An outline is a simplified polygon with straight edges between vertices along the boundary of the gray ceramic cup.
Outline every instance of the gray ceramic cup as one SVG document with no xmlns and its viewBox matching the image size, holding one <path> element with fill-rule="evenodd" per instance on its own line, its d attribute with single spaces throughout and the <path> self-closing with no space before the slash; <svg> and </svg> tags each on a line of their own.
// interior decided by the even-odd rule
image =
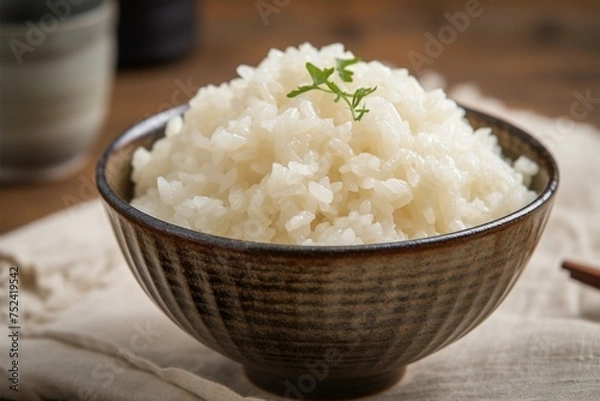
<svg viewBox="0 0 600 401">
<path fill-rule="evenodd" d="M 116 3 L 112 0 L 0 0 L 0 182 L 6 182 L 59 179 L 75 173 L 84 165 L 90 148 L 94 143 L 105 117 L 115 68 L 116 40 Z"/>
</svg>

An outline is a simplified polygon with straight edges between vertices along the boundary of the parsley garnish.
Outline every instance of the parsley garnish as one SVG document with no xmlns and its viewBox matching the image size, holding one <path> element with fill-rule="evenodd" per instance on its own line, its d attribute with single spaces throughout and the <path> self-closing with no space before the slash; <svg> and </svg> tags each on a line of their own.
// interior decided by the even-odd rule
<svg viewBox="0 0 600 401">
<path fill-rule="evenodd" d="M 293 98 L 311 90 L 318 90 L 336 95 L 334 101 L 337 102 L 341 99 L 347 104 L 354 120 L 359 122 L 370 110 L 366 108 L 366 102 L 360 103 L 364 98 L 375 91 L 377 87 L 368 88 L 370 87 L 359 88 L 353 93 L 349 93 L 343 90 L 335 83 L 328 78 L 336 71 L 343 82 L 352 82 L 354 72 L 349 70 L 348 67 L 359 62 L 360 58 L 356 57 L 351 59 L 336 59 L 336 67 L 320 69 L 310 62 L 306 62 L 306 68 L 310 75 L 313 81 L 312 85 L 306 85 L 300 86 L 287 94 L 287 98 Z"/>
</svg>

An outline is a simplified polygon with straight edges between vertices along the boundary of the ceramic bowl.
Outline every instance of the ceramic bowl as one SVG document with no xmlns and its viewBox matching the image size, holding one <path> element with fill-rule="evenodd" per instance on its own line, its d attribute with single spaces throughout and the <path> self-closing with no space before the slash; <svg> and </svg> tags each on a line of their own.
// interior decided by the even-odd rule
<svg viewBox="0 0 600 401">
<path fill-rule="evenodd" d="M 262 388 L 296 399 L 357 397 L 385 389 L 397 382 L 408 365 L 451 344 L 475 328 L 495 310 L 516 282 L 537 244 L 550 212 L 558 182 L 557 166 L 551 155 L 540 143 L 518 128 L 482 113 L 468 110 L 467 117 L 475 127 L 491 126 L 507 157 L 527 156 L 541 167 L 531 186 L 539 195 L 533 202 L 512 214 L 479 226 L 450 234 L 415 240 L 356 246 L 292 246 L 240 241 L 188 230 L 156 219 L 130 206 L 133 191 L 130 164 L 133 151 L 140 146 L 149 147 L 163 135 L 165 124 L 173 116 L 183 113 L 186 107 L 182 106 L 159 114 L 136 125 L 127 131 L 106 150 L 97 167 L 97 183 L 119 243 L 137 281 L 159 308 L 182 329 L 210 348 L 242 364 L 250 380 Z"/>
</svg>

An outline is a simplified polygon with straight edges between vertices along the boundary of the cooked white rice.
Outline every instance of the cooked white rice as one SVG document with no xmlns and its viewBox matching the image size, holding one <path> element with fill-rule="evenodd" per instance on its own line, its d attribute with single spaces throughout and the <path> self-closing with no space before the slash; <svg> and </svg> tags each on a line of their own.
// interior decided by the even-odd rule
<svg viewBox="0 0 600 401">
<path fill-rule="evenodd" d="M 219 86 L 208 86 L 200 89 L 183 118 L 173 118 L 167 126 L 165 138 L 158 141 L 151 151 L 139 148 L 133 157 L 134 206 L 155 217 L 191 229 L 226 237 L 263 242 L 310 245 L 366 244 L 419 238 L 452 232 L 484 223 L 517 210 L 532 200 L 536 195 L 526 187 L 539 168 L 528 159 L 520 158 L 512 166 L 502 157 L 495 138 L 487 128 L 474 131 L 464 117 L 465 112 L 441 90 L 425 91 L 406 69 L 393 69 L 376 61 L 359 63 L 349 68 L 355 72 L 353 83 L 339 82 L 351 92 L 357 88 L 377 86 L 377 90 L 365 99 L 369 111 L 360 122 L 356 122 L 343 102 L 334 103 L 332 94 L 315 91 L 290 99 L 285 95 L 299 86 L 312 83 L 304 65 L 309 61 L 322 68 L 334 66 L 336 58 L 350 58 L 354 55 L 337 44 L 318 49 L 306 44 L 283 51 L 272 50 L 258 67 L 240 66 L 237 71 L 240 77 Z"/>
</svg>

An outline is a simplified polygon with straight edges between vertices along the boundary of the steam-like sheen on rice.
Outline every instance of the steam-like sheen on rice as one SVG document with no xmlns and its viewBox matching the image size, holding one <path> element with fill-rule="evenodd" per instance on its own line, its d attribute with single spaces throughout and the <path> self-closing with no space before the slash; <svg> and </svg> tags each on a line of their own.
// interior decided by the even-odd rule
<svg viewBox="0 0 600 401">
<path fill-rule="evenodd" d="M 367 244 L 418 238 L 452 232 L 484 223 L 519 209 L 536 196 L 526 187 L 538 170 L 537 165 L 523 156 L 511 164 L 502 157 L 495 138 L 488 129 L 473 130 L 464 117 L 464 111 L 441 90 L 425 91 L 405 69 L 393 69 L 376 61 L 360 63 L 350 67 L 355 73 L 353 83 L 338 82 L 350 92 L 357 88 L 377 86 L 377 90 L 365 99 L 370 112 L 359 122 L 354 122 L 344 102 L 335 103 L 333 95 L 313 90 L 290 100 L 286 94 L 299 86 L 311 83 L 304 64 L 311 62 L 322 68 L 335 65 L 336 58 L 350 58 L 354 56 L 338 44 L 318 49 L 306 44 L 283 51 L 272 50 L 258 67 L 239 66 L 240 77 L 219 86 L 208 86 L 200 89 L 183 118 L 175 117 L 167 125 L 165 138 L 158 141 L 150 152 L 140 147 L 133 157 L 134 206 L 158 218 L 187 228 L 217 235 L 253 241 L 309 245 Z"/>
</svg>

